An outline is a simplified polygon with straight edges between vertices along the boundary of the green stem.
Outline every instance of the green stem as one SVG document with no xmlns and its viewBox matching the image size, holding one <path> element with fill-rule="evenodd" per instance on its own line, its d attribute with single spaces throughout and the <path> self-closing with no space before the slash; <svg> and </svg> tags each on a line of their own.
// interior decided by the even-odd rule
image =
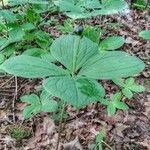
<svg viewBox="0 0 150 150">
<path fill-rule="evenodd" d="M 56 150 L 58 150 L 60 141 L 60 139 L 62 128 L 63 116 L 64 116 L 65 106 L 67 104 L 64 103 L 62 107 L 60 118 L 59 126 L 58 137 L 57 141 Z"/>
</svg>

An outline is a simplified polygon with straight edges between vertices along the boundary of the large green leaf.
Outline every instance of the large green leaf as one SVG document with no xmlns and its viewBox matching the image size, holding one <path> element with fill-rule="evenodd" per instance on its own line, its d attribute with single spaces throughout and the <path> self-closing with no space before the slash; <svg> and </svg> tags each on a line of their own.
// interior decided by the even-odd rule
<svg viewBox="0 0 150 150">
<path fill-rule="evenodd" d="M 120 36 L 113 36 L 109 37 L 104 40 L 100 43 L 99 49 L 102 50 L 114 50 L 120 48 L 122 45 L 123 47 L 123 45 L 125 42 L 124 38 Z"/>
<path fill-rule="evenodd" d="M 84 18 L 100 15 L 105 15 L 117 13 L 122 10 L 126 8 L 127 8 L 127 3 L 123 0 L 102 0 L 101 3 L 97 0 L 87 0 L 83 1 L 77 0 L 76 1 L 72 0 L 56 0 L 58 1 L 54 1 L 55 5 L 59 7 L 61 11 L 65 12 L 65 14 L 71 18 L 75 19 Z"/>
<path fill-rule="evenodd" d="M 4 19 L 5 20 L 9 22 L 13 22 L 17 20 L 16 15 L 17 14 L 15 14 L 10 10 L 0 10 L 0 21 L 1 23 Z"/>
<path fill-rule="evenodd" d="M 45 80 L 43 85 L 46 91 L 51 92 L 49 93 L 57 97 L 58 97 L 74 106 L 74 107 L 79 108 L 86 105 L 92 103 L 90 102 L 94 102 L 100 98 L 104 96 L 105 93 L 104 90 L 100 84 L 99 84 L 94 80 L 86 78 L 80 78 L 62 77 L 51 77 Z"/>
<path fill-rule="evenodd" d="M 80 38 L 79 36 L 72 35 L 68 35 L 66 36 L 62 36 L 54 41 L 54 42 L 51 47 L 51 52 L 52 56 L 58 60 L 60 62 L 71 72 L 75 72 L 86 63 L 87 63 L 90 58 L 97 52 L 98 52 L 98 45 L 91 41 L 87 38 L 83 37 L 84 38 Z"/>
<path fill-rule="evenodd" d="M 125 77 L 131 76 L 138 73 L 144 69 L 144 63 L 139 59 L 137 57 L 131 56 L 124 52 L 118 51 L 113 51 L 109 52 L 102 52 L 98 55 L 94 57 L 92 57 L 84 67 L 80 70 L 79 75 L 83 75 L 90 78 L 99 79 L 109 79 Z"/>
<path fill-rule="evenodd" d="M 18 5 L 30 3 L 33 4 L 48 4 L 50 3 L 46 0 L 7 0 L 8 4 L 11 5 Z"/>
<path fill-rule="evenodd" d="M 0 67 L 0 69 L 1 69 L 10 74 L 27 78 L 41 78 L 49 76 L 59 76 L 68 74 L 66 72 L 66 71 L 58 67 L 51 63 L 49 63 L 46 61 L 45 61 L 42 59 L 30 56 L 24 55 L 20 56 L 13 57 L 5 61 Z"/>
</svg>

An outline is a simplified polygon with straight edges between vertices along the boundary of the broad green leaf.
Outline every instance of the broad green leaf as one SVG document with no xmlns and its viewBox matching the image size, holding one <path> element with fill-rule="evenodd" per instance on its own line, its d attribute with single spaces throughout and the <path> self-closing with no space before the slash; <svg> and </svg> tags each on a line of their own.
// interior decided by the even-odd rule
<svg viewBox="0 0 150 150">
<path fill-rule="evenodd" d="M 42 50 L 44 49 L 38 48 L 30 48 L 32 49 L 28 49 L 23 52 L 23 55 L 34 56 L 35 57 L 39 57 L 43 54 L 46 54 L 46 51 Z"/>
<path fill-rule="evenodd" d="M 42 59 L 30 56 L 22 55 L 23 56 L 19 56 L 13 57 L 5 61 L 0 67 L 0 69 L 1 69 L 10 74 L 11 74 L 22 77 L 29 78 L 41 78 L 49 76 L 62 76 L 67 74 L 66 71 L 59 67 L 54 65 L 55 64 L 49 63 L 47 62 Z"/>
<path fill-rule="evenodd" d="M 115 50 L 121 47 L 121 45 L 122 47 L 125 42 L 124 38 L 120 36 L 111 36 L 113 37 L 109 37 L 103 40 L 100 44 L 99 49 L 102 50 Z"/>
<path fill-rule="evenodd" d="M 39 31 L 35 33 L 35 36 L 36 42 L 41 48 L 46 50 L 51 44 L 53 41 L 50 37 L 50 35 L 43 31 Z"/>
<path fill-rule="evenodd" d="M 143 86 L 139 85 L 133 85 L 129 87 L 130 90 L 136 92 L 141 92 L 145 91 L 145 88 Z"/>
<path fill-rule="evenodd" d="M 6 43 L 7 39 L 5 38 L 0 38 L 0 47 Z"/>
<path fill-rule="evenodd" d="M 61 11 L 65 12 L 65 14 L 71 18 L 76 19 L 82 18 L 86 18 L 99 15 L 104 15 L 117 13 L 122 10 L 126 8 L 127 8 L 127 3 L 123 0 L 102 0 L 101 3 L 97 0 L 76 1 L 72 0 L 68 1 L 69 0 L 56 0 L 58 1 L 54 1 L 54 4 L 59 7 Z"/>
<path fill-rule="evenodd" d="M 0 54 L 0 64 L 2 64 L 5 60 L 5 56 L 2 54 Z"/>
<path fill-rule="evenodd" d="M 84 67 L 80 70 L 79 75 L 83 75 L 90 78 L 99 79 L 111 79 L 125 77 L 131 76 L 140 72 L 144 69 L 144 63 L 139 59 L 137 57 L 131 56 L 124 52 L 118 51 L 112 51 L 110 52 L 101 52 L 99 55 L 101 56 L 92 57 L 88 62 L 88 64 L 84 65 Z"/>
<path fill-rule="evenodd" d="M 54 41 L 52 45 L 51 46 L 51 53 L 54 58 L 58 61 L 62 63 L 71 73 L 74 72 L 75 72 L 86 63 L 87 63 L 90 58 L 98 51 L 97 48 L 97 44 L 84 37 L 82 38 L 78 37 L 80 36 L 70 35 L 65 35 L 67 36 L 62 36 Z"/>
<path fill-rule="evenodd" d="M 37 95 L 33 94 L 29 95 L 25 95 L 20 98 L 22 102 L 25 102 L 31 104 L 39 104 L 39 97 Z"/>
<path fill-rule="evenodd" d="M 6 0 L 12 5 L 18 5 L 30 3 L 33 4 L 48 4 L 50 3 L 46 0 Z"/>
<path fill-rule="evenodd" d="M 23 111 L 23 113 L 24 119 L 28 119 L 37 114 L 38 113 L 40 113 L 41 109 L 41 105 L 35 105 L 37 104 L 34 105 L 26 106 Z"/>
<path fill-rule="evenodd" d="M 52 62 L 56 62 L 56 58 L 55 60 L 52 55 L 49 53 L 45 53 L 47 54 L 42 54 L 41 57 L 42 59 L 50 63 Z"/>
<path fill-rule="evenodd" d="M 145 31 L 141 31 L 139 34 L 139 36 L 146 40 L 150 40 L 150 30 L 143 30 Z"/>
<path fill-rule="evenodd" d="M 129 99 L 131 99 L 133 96 L 133 94 L 131 90 L 127 88 L 123 88 L 122 91 L 125 96 Z"/>
<path fill-rule="evenodd" d="M 107 107 L 108 116 L 113 116 L 116 112 L 116 107 L 112 104 L 114 103 L 110 103 Z"/>
<path fill-rule="evenodd" d="M 52 100 L 52 95 L 49 93 L 45 91 L 42 91 L 41 95 L 40 96 L 41 103 L 42 107 L 41 105 L 41 111 L 44 112 L 55 112 L 58 108 L 58 103 L 56 101 Z"/>
<path fill-rule="evenodd" d="M 30 105 L 25 107 L 23 111 L 23 115 L 25 119 L 27 119 L 40 112 L 41 110 L 41 104 L 38 96 L 34 94 L 30 94 L 32 95 L 26 95 L 21 97 L 21 101 L 24 102 L 31 104 Z"/>
<path fill-rule="evenodd" d="M 9 22 L 13 22 L 17 20 L 16 15 L 10 10 L 0 10 L 0 22 L 4 21 L 5 20 Z"/>
<path fill-rule="evenodd" d="M 45 99 L 43 99 L 42 102 L 42 110 L 40 111 L 45 112 L 55 112 L 57 110 L 58 106 L 57 102 L 53 100 Z"/>
<path fill-rule="evenodd" d="M 25 33 L 23 29 L 19 27 L 15 28 L 9 31 L 9 38 L 6 40 L 5 41 L 1 46 L 0 44 L 1 48 L 0 46 L 0 51 L 7 47 L 9 45 L 16 42 L 22 41 L 24 36 L 25 36 Z"/>
<path fill-rule="evenodd" d="M 26 31 L 30 31 L 34 29 L 35 29 L 35 28 L 34 24 L 30 23 L 25 23 L 21 25 L 21 28 Z"/>
<path fill-rule="evenodd" d="M 84 78 L 74 78 L 76 79 L 69 77 L 51 77 L 45 80 L 43 85 L 45 90 L 51 94 L 62 99 L 62 100 L 67 102 L 77 108 L 80 108 L 88 104 L 96 101 L 100 98 L 103 97 L 105 93 L 104 90 L 101 85 L 96 82 L 95 80 Z"/>
<path fill-rule="evenodd" d="M 100 9 L 94 12 L 93 16 L 100 15 L 106 15 L 115 14 L 119 13 L 119 12 L 124 10 L 128 8 L 128 4 L 123 0 L 102 0 L 102 9 Z"/>
</svg>

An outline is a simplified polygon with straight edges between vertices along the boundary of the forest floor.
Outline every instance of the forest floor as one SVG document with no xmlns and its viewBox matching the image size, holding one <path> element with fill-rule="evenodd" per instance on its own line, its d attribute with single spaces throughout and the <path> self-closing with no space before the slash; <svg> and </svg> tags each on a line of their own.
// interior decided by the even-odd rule
<svg viewBox="0 0 150 150">
<path fill-rule="evenodd" d="M 144 85 L 146 89 L 142 94 L 136 94 L 132 100 L 125 100 L 131 109 L 124 112 L 120 111 L 117 111 L 116 115 L 112 117 L 108 117 L 105 108 L 99 104 L 93 104 L 79 111 L 74 110 L 71 106 L 67 107 L 68 116 L 63 123 L 63 129 L 61 134 L 60 149 L 71 150 L 90 150 L 90 145 L 95 143 L 95 137 L 101 128 L 106 127 L 106 133 L 105 142 L 110 146 L 112 150 L 150 150 L 150 41 L 145 41 L 138 37 L 138 33 L 143 29 L 150 29 L 150 15 L 145 11 L 132 10 L 129 16 L 111 16 L 103 18 L 96 18 L 87 20 L 86 23 L 92 25 L 98 25 L 102 28 L 107 30 L 110 35 L 121 35 L 126 38 L 126 43 L 123 48 L 123 50 L 142 59 L 145 62 L 146 66 L 145 70 L 136 78 L 137 83 Z M 56 123 L 50 118 L 50 114 L 40 114 L 27 121 L 23 121 L 22 111 L 25 106 L 26 105 L 19 100 L 20 95 L 28 94 L 32 91 L 36 91 L 41 84 L 41 80 L 30 80 L 9 76 L 1 76 L 0 77 L 0 150 L 54 150 L 58 135 L 58 123 Z M 16 140 L 10 136 L 10 128 L 15 125 L 18 129 L 19 125 L 32 132 L 28 138 L 21 140 Z M 102 82 L 107 94 L 116 92 L 117 87 L 109 81 L 104 81 Z M 45 27 L 45 29 L 53 35 L 57 37 L 59 34 L 55 27 Z M 110 148 L 104 144 L 104 150 L 109 150 Z M 62 22 L 60 15 L 55 17 Z"/>
</svg>

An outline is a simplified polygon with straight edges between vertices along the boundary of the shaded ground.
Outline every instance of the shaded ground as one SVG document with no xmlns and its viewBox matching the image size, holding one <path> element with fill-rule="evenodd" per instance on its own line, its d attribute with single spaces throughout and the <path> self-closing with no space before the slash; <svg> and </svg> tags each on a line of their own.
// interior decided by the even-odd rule
<svg viewBox="0 0 150 150">
<path fill-rule="evenodd" d="M 132 11 L 129 17 L 125 16 L 120 18 L 117 16 L 88 20 L 87 23 L 93 25 L 98 25 L 108 30 L 110 35 L 122 35 L 126 38 L 126 43 L 124 47 L 124 50 L 133 55 L 140 57 L 146 63 L 146 67 L 143 73 L 135 79 L 140 83 L 146 87 L 146 91 L 144 93 L 135 95 L 132 100 L 125 100 L 130 108 L 127 112 L 118 111 L 114 117 L 108 117 L 106 113 L 105 107 L 98 104 L 94 104 L 87 107 L 78 112 L 69 106 L 65 109 L 68 111 L 69 116 L 63 124 L 64 126 L 61 136 L 61 144 L 60 148 L 68 150 L 71 149 L 78 149 L 89 150 L 91 144 L 95 143 L 95 136 L 103 126 L 106 126 L 107 132 L 105 142 L 115 150 L 149 150 L 150 148 L 150 85 L 150 42 L 142 40 L 138 36 L 138 32 L 144 29 L 150 29 L 150 18 L 147 12 L 142 12 Z M 41 81 L 35 80 L 29 80 L 7 76 L 0 76 L 0 122 L 1 126 L 0 131 L 0 150 L 14 150 L 12 149 L 27 150 L 54 150 L 58 136 L 57 131 L 58 124 L 56 124 L 50 119 L 49 114 L 40 114 L 28 121 L 23 121 L 22 112 L 25 105 L 19 101 L 19 96 L 25 94 L 32 92 L 38 88 L 38 85 L 41 85 Z M 14 124 L 20 124 L 32 130 L 31 134 L 28 138 L 21 141 L 17 141 L 9 136 L 7 128 Z M 102 83 L 106 90 L 107 94 L 115 92 L 118 89 L 115 85 L 108 81 Z M 46 29 L 55 36 L 59 36 L 59 34 L 55 27 L 47 27 Z M 110 148 L 104 146 L 105 150 Z"/>
</svg>

